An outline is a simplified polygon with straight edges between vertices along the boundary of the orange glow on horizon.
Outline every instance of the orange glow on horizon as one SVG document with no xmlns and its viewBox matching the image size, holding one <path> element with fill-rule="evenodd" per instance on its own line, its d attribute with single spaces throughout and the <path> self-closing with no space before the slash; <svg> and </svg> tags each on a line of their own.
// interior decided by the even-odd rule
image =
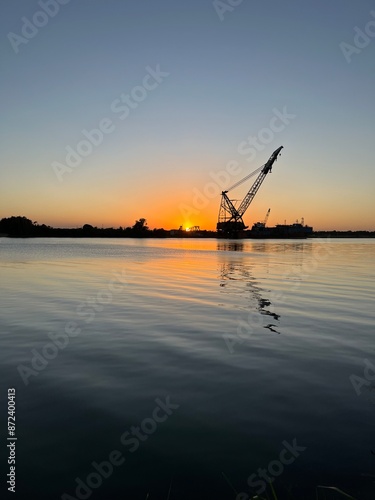
<svg viewBox="0 0 375 500">
<path fill-rule="evenodd" d="M 58 227 L 81 227 L 85 224 L 101 227 L 131 227 L 140 218 L 145 217 L 149 228 L 178 229 L 181 225 L 184 230 L 196 226 L 203 230 L 215 231 L 220 203 L 220 194 L 207 196 L 205 201 L 194 196 L 196 192 L 203 193 L 208 182 L 212 182 L 208 173 L 223 169 L 223 162 L 206 158 L 205 162 L 196 160 L 200 170 L 192 177 L 189 162 L 178 164 L 156 164 L 155 168 L 167 170 L 163 175 L 155 175 L 149 183 L 141 177 L 128 184 L 127 174 L 119 173 L 115 186 L 103 173 L 103 178 L 87 177 L 84 169 L 75 172 L 61 185 L 52 182 L 42 191 L 22 186 L 16 198 L 9 192 L 3 195 L 3 208 L 0 218 L 20 215 L 42 224 Z M 267 225 L 272 226 L 286 222 L 290 224 L 304 217 L 305 224 L 311 226 L 316 230 L 360 230 L 375 231 L 373 198 L 360 191 L 356 192 L 332 191 L 329 187 L 319 186 L 319 190 L 305 187 L 303 176 L 295 178 L 296 173 L 300 175 L 299 170 L 290 166 L 289 173 L 277 168 L 264 183 L 244 216 L 244 222 L 250 229 L 254 222 L 264 220 L 267 210 L 272 208 Z M 249 186 L 245 185 L 230 198 L 243 199 Z M 80 176 L 86 181 L 84 191 L 80 182 Z M 371 185 L 365 188 L 371 191 Z"/>
<path fill-rule="evenodd" d="M 209 207 L 211 210 L 205 210 L 185 222 L 178 212 L 173 214 L 171 210 L 161 211 L 145 211 L 145 213 L 135 213 L 131 216 L 123 217 L 110 211 L 95 213 L 76 214 L 67 213 L 57 216 L 49 215 L 34 211 L 14 211 L 10 213 L 2 213 L 0 218 L 16 215 L 23 215 L 39 224 L 45 224 L 54 227 L 81 227 L 85 224 L 90 224 L 96 227 L 124 227 L 130 227 L 141 217 L 146 218 L 149 229 L 160 228 L 168 230 L 181 228 L 188 232 L 191 227 L 199 226 L 201 230 L 216 231 L 217 215 L 217 207 Z M 369 220 L 362 220 L 359 225 L 354 214 L 339 222 L 334 216 L 327 216 L 323 210 L 319 212 L 314 210 L 315 214 L 309 214 L 310 210 L 304 215 L 304 224 L 311 226 L 317 231 L 322 230 L 329 231 L 333 230 L 344 231 L 350 230 L 355 231 L 361 230 L 374 231 L 375 227 Z M 277 224 L 292 224 L 303 217 L 299 214 L 295 215 L 295 209 L 289 209 L 281 212 L 282 216 L 271 212 L 267 225 L 271 227 Z M 253 223 L 264 219 L 266 210 L 265 206 L 248 212 L 244 217 L 245 223 L 250 229 Z"/>
</svg>

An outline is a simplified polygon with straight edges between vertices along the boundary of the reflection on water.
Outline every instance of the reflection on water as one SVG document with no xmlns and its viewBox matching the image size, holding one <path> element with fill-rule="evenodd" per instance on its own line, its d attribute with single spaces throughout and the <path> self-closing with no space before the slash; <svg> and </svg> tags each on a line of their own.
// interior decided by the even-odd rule
<svg viewBox="0 0 375 500">
<path fill-rule="evenodd" d="M 233 241 L 224 242 L 218 241 L 218 250 L 227 252 L 223 258 L 220 268 L 220 285 L 223 293 L 236 294 L 242 295 L 245 294 L 249 297 L 249 303 L 247 308 L 251 313 L 255 309 L 261 316 L 268 316 L 275 321 L 279 321 L 280 315 L 270 309 L 274 307 L 269 296 L 265 297 L 268 292 L 258 284 L 257 280 L 253 274 L 255 265 L 251 263 L 251 254 L 237 254 L 232 257 L 230 252 L 244 252 L 244 242 L 231 242 Z M 274 323 L 265 324 L 262 322 L 263 327 L 275 333 L 281 333 L 276 329 L 277 325 Z"/>
<path fill-rule="evenodd" d="M 264 241 L 254 240 L 245 240 L 241 241 L 231 240 L 219 240 L 217 243 L 217 251 L 231 251 L 265 253 L 269 254 L 274 253 L 307 252 L 311 252 L 313 247 L 311 244 L 304 241 L 278 241 L 270 240 Z"/>
<path fill-rule="evenodd" d="M 233 241 L 219 241 L 217 245 L 217 250 L 220 251 L 238 251 L 242 252 L 244 249 L 244 244 L 243 242 Z"/>
<path fill-rule="evenodd" d="M 0 238 L 0 281 L 3 291 L 0 303 L 0 377 L 4 387 L 16 387 L 20 447 L 17 457 L 18 497 L 31 499 L 84 498 L 84 487 L 75 492 L 78 478 L 84 481 L 94 470 L 91 463 L 105 464 L 112 450 L 122 452 L 127 460 L 91 494 L 92 500 L 131 499 L 226 500 L 236 498 L 229 484 L 245 498 L 253 498 L 257 491 L 249 485 L 248 477 L 278 459 L 283 441 L 294 441 L 307 449 L 274 480 L 278 500 L 314 499 L 317 484 L 335 485 L 360 500 L 374 500 L 374 485 L 363 474 L 373 474 L 373 404 L 368 398 L 374 391 L 366 385 L 358 396 L 349 378 L 352 374 L 363 378 L 364 358 L 375 364 L 373 353 L 374 323 L 375 241 L 329 241 L 329 254 L 315 241 L 218 241 L 213 239 L 91 240 L 44 239 L 16 240 Z M 73 321 L 83 328 L 41 371 L 31 375 L 29 386 L 24 385 L 16 368 L 20 363 L 31 368 L 35 353 L 41 353 L 52 332 L 61 335 L 66 324 Z M 135 453 L 128 454 L 119 437 L 142 423 L 147 427 L 157 398 L 168 398 L 181 407 L 144 439 Z M 96 313 L 93 321 L 87 323 L 77 307 L 82 303 Z M 114 275 L 122 277 L 125 272 L 124 286 L 111 288 Z M 236 336 L 240 322 L 245 340 Z M 231 353 L 224 339 L 229 337 L 234 348 Z"/>
</svg>

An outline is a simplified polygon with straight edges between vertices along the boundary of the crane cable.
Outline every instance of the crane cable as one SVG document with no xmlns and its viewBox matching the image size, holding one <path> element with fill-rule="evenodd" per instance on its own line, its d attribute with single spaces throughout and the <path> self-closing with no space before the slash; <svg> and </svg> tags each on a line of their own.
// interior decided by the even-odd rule
<svg viewBox="0 0 375 500">
<path fill-rule="evenodd" d="M 243 178 L 239 181 L 226 190 L 228 191 L 227 192 L 237 187 L 247 180 L 261 171 L 264 166 L 263 164 L 262 166 L 257 169 Z"/>
</svg>

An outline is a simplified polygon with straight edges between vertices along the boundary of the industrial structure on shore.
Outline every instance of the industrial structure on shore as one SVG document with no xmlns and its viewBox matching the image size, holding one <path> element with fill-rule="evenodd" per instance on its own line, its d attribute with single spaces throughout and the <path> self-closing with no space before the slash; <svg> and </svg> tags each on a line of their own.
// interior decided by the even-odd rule
<svg viewBox="0 0 375 500">
<path fill-rule="evenodd" d="M 281 225 L 279 224 L 274 227 L 266 227 L 266 225 L 270 211 L 269 209 L 263 222 L 258 222 L 253 225 L 251 230 L 245 230 L 248 228 L 243 221 L 243 217 L 253 200 L 268 173 L 272 172 L 272 167 L 280 154 L 284 146 L 281 146 L 274 151 L 266 163 L 230 187 L 229 189 L 222 192 L 217 227 L 218 236 L 225 238 L 289 238 L 306 237 L 312 235 L 313 228 L 305 225 L 303 220 L 290 225 L 285 224 Z M 256 179 L 243 199 L 237 207 L 234 200 L 229 199 L 227 193 L 237 187 L 256 174 L 258 174 Z"/>
</svg>

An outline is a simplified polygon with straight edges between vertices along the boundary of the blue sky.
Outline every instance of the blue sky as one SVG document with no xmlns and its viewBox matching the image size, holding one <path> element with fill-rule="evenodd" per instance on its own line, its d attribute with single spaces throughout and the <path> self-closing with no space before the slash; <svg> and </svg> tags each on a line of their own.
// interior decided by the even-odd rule
<svg viewBox="0 0 375 500">
<path fill-rule="evenodd" d="M 248 224 L 262 217 L 271 206 L 270 224 L 302 218 L 317 229 L 374 229 L 374 137 L 375 7 L 373 2 L 347 0 L 332 2 L 263 1 L 245 0 L 224 12 L 221 20 L 216 10 L 220 4 L 205 0 L 177 1 L 69 0 L 54 17 L 47 16 L 47 21 L 27 43 L 19 43 L 16 54 L 8 34 L 22 35 L 23 18 L 41 20 L 36 14 L 42 10 L 39 2 L 20 0 L 7 6 L 0 21 L 3 79 L 0 217 L 22 214 L 41 223 L 63 226 L 79 226 L 85 223 L 108 226 L 131 225 L 138 217 L 146 217 L 151 227 L 168 227 L 191 224 L 210 229 L 215 228 L 220 196 L 209 198 L 203 209 L 194 205 L 194 192 L 202 191 L 211 179 L 210 174 L 224 169 L 228 161 L 235 160 L 241 164 L 241 173 L 230 178 L 230 184 L 263 164 L 277 146 L 284 145 L 283 155 L 260 190 L 245 218 Z M 51 165 L 54 161 L 64 165 L 67 145 L 74 149 L 83 138 L 82 129 L 93 130 L 105 118 L 111 119 L 114 128 L 77 167 L 61 176 L 61 183 Z M 122 121 L 110 104 L 141 85 L 148 68 L 158 67 L 167 75 Z M 248 161 L 238 153 L 238 144 L 269 126 L 276 109 L 296 116 Z M 370 35 L 355 44 L 355 26 L 364 31 L 367 24 Z M 355 48 L 348 61 L 339 45 L 344 42 Z M 193 209 L 187 222 L 180 203 Z M 249 185 L 245 185 L 235 196 L 241 199 Z"/>
</svg>

